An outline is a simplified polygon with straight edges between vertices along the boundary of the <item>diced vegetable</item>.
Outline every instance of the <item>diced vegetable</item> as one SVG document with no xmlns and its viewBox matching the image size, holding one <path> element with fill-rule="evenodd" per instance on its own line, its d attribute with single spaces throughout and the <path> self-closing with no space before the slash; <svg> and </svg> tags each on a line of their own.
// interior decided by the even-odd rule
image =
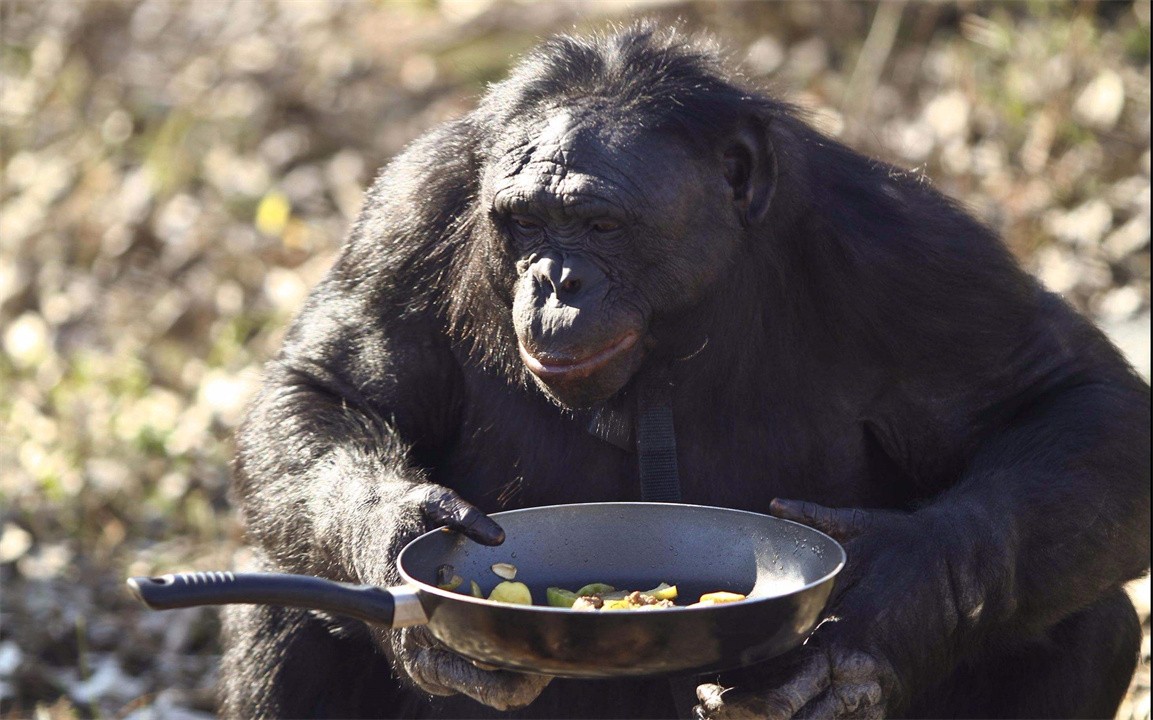
<svg viewBox="0 0 1153 720">
<path fill-rule="evenodd" d="M 514 579 L 517 573 L 517 569 L 514 565 L 507 563 L 496 563 L 491 566 L 492 571 L 502 579 L 510 581 Z"/>
<path fill-rule="evenodd" d="M 488 599 L 493 601 L 506 603 L 532 605 L 532 600 L 531 593 L 528 587 L 524 583 L 509 581 L 505 581 L 496 585 L 490 594 Z"/>
<path fill-rule="evenodd" d="M 746 595 L 731 592 L 721 591 L 709 593 L 701 595 L 700 602 L 705 603 L 714 604 L 741 601 L 746 599 Z"/>
<path fill-rule="evenodd" d="M 601 609 L 605 602 L 598 596 L 582 596 L 577 598 L 571 609 L 578 611 L 595 611 Z"/>
<path fill-rule="evenodd" d="M 649 595 L 659 600 L 675 600 L 678 596 L 678 591 L 675 585 L 670 586 L 666 583 L 662 582 L 657 587 L 643 593 Z"/>
<path fill-rule="evenodd" d="M 554 607 L 560 607 L 571 608 L 579 596 L 574 592 L 557 587 L 548 587 L 546 591 L 547 604 Z"/>
<path fill-rule="evenodd" d="M 446 582 L 438 583 L 438 588 L 448 591 L 453 591 L 462 585 L 463 581 L 462 577 L 458 575 L 454 575 Z"/>
<path fill-rule="evenodd" d="M 576 596 L 604 596 L 609 593 L 613 593 L 616 590 L 613 586 L 602 583 L 590 583 L 576 591 Z"/>
<path fill-rule="evenodd" d="M 662 582 L 648 591 L 618 590 L 607 583 L 593 582 L 573 591 L 556 586 L 547 587 L 545 600 L 548 606 L 584 611 L 649 610 L 672 607 L 679 595 L 677 586 Z M 527 584 L 513 581 L 518 569 L 510 563 L 496 563 L 491 566 L 492 572 L 505 579 L 494 587 L 488 596 L 489 600 L 506 603 L 532 605 L 534 600 Z M 452 565 L 445 564 L 437 568 L 438 588 L 460 592 L 484 599 L 484 593 L 476 580 L 469 581 L 466 589 L 462 578 L 456 574 Z M 717 591 L 701 595 L 699 601 L 686 607 L 699 607 L 746 600 L 746 595 L 727 591 Z"/>
<path fill-rule="evenodd" d="M 457 589 L 463 582 L 463 578 L 456 574 L 453 566 L 449 564 L 443 564 L 437 567 L 437 587 L 443 590 L 452 591 Z"/>
</svg>

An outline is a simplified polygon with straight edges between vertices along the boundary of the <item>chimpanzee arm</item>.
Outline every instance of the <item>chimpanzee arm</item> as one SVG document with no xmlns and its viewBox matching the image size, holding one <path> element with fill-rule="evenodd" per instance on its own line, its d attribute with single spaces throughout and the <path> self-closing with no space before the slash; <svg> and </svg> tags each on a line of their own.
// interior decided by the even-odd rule
<svg viewBox="0 0 1153 720">
<path fill-rule="evenodd" d="M 874 717 L 901 712 L 913 696 L 933 688 L 961 662 L 995 643 L 1011 645 L 1035 636 L 1149 569 L 1150 391 L 1097 331 L 1054 298 L 1045 298 L 1038 309 L 1041 327 L 1009 354 L 991 375 L 974 384 L 971 373 L 959 368 L 932 378 L 933 390 L 918 386 L 907 396 L 921 406 L 890 407 L 886 416 L 875 420 L 887 450 L 912 475 L 920 477 L 933 499 L 911 513 L 823 507 L 806 502 L 774 500 L 773 514 L 817 526 L 845 542 L 850 560 L 829 604 L 834 620 L 819 628 L 798 674 L 786 685 L 735 703 L 722 700 L 718 685 L 699 689 L 703 712 L 715 718 L 766 717 Z M 950 486 L 938 492 L 931 487 L 939 482 Z"/>
<path fill-rule="evenodd" d="M 459 369 L 442 331 L 424 275 L 437 272 L 453 227 L 465 210 L 473 181 L 466 123 L 461 120 L 425 137 L 392 162 L 366 196 L 365 207 L 333 268 L 312 294 L 287 336 L 279 356 L 267 366 L 263 386 L 238 437 L 236 487 L 249 534 L 284 570 L 373 583 L 397 581 L 391 562 L 400 544 L 430 524 L 478 523 L 474 535 L 493 543 L 501 538 L 495 525 L 428 482 L 420 456 L 431 456 L 451 440 L 457 422 Z"/>
<path fill-rule="evenodd" d="M 859 255 L 855 273 L 861 284 L 855 304 L 892 361 L 865 420 L 888 455 L 906 474 L 921 500 L 907 516 L 886 515 L 849 544 L 850 565 L 858 565 L 845 579 L 839 599 L 844 620 L 831 634 L 861 632 L 871 637 L 852 639 L 850 645 L 875 648 L 895 666 L 897 681 L 922 691 L 987 642 L 1020 642 L 1094 602 L 1149 567 L 1150 443 L 1150 390 L 1097 329 L 1024 273 L 997 239 L 926 185 L 874 179 L 892 201 L 875 196 L 868 210 L 833 222 Z"/>
<path fill-rule="evenodd" d="M 1021 366 L 1006 365 L 1004 375 L 996 378 L 1005 394 L 999 397 L 992 383 L 968 395 L 973 418 L 996 417 L 989 425 L 973 422 L 972 452 L 957 483 L 911 515 L 913 533 L 921 534 L 926 547 L 938 545 L 944 559 L 952 610 L 944 615 L 942 658 L 955 660 L 994 637 L 1030 637 L 1101 598 L 1106 592 L 1148 571 L 1150 547 L 1150 387 L 1139 379 L 1098 331 L 1053 297 L 1041 301 L 1040 322 L 1044 327 L 1020 355 Z M 1034 387 L 1020 387 L 1021 380 L 1033 383 Z"/>
<path fill-rule="evenodd" d="M 451 523 L 450 512 L 436 517 L 441 488 L 431 485 L 414 456 L 423 444 L 434 449 L 452 429 L 454 369 L 428 331 L 418 327 L 392 328 L 388 337 L 378 321 L 359 310 L 360 299 L 332 288 L 339 283 L 330 279 L 316 292 L 279 357 L 267 366 L 265 383 L 240 434 L 237 461 L 237 487 L 250 538 L 264 547 L 278 565 L 288 571 L 384 585 L 398 580 L 391 564 L 402 544 L 431 524 Z"/>
<path fill-rule="evenodd" d="M 431 132 L 390 164 L 367 195 L 365 207 L 333 269 L 313 293 L 289 333 L 279 357 L 268 365 L 264 385 L 239 435 L 235 484 L 251 541 L 261 545 L 276 565 L 287 571 L 378 585 L 398 583 L 395 559 L 402 546 L 421 531 L 448 524 L 486 545 L 503 541 L 502 529 L 449 488 L 431 482 L 437 460 L 453 442 L 460 422 L 462 373 L 445 331 L 445 290 L 455 232 L 466 222 L 477 184 L 468 119 Z M 372 628 L 372 636 L 393 661 L 394 668 L 430 694 L 462 693 L 500 710 L 523 706 L 535 699 L 551 678 L 498 670 L 484 670 L 439 646 L 423 627 L 394 631 Z"/>
</svg>

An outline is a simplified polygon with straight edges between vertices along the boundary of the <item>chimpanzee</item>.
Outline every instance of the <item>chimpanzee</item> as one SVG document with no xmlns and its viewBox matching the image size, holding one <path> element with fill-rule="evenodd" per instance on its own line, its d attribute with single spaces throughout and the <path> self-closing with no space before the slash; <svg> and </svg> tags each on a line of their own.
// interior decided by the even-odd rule
<svg viewBox="0 0 1153 720">
<path fill-rule="evenodd" d="M 1112 716 L 1135 668 L 1141 630 L 1121 584 L 1148 571 L 1150 547 L 1150 390 L 1098 330 L 1022 271 L 999 239 L 920 176 L 860 155 L 808 126 L 791 106 L 748 87 L 705 42 L 641 23 L 601 36 L 548 40 L 484 96 L 475 110 L 417 140 L 379 175 L 338 259 L 292 326 L 239 435 L 235 487 L 258 567 L 379 585 L 396 584 L 395 555 L 417 533 L 446 524 L 490 545 L 503 539 L 487 512 L 546 504 L 640 500 L 635 434 L 638 377 L 661 372 L 668 382 L 682 501 L 768 513 L 808 523 L 843 540 L 849 558 L 822 623 L 807 644 L 777 661 L 689 681 L 686 704 L 669 678 L 579 682 L 479 667 L 439 646 L 424 630 L 385 631 L 298 610 L 246 607 L 227 616 L 223 712 L 237 717 L 710 717 L 975 717 Z"/>
</svg>

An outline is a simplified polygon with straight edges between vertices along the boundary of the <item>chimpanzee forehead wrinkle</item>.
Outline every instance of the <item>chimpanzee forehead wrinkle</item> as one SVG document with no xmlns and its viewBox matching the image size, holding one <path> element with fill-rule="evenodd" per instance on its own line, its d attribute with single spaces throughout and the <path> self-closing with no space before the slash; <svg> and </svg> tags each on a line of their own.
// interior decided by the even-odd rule
<svg viewBox="0 0 1153 720">
<path fill-rule="evenodd" d="M 492 168 L 495 191 L 493 200 L 496 210 L 507 212 L 543 211 L 560 215 L 593 216 L 597 213 L 631 217 L 635 208 L 661 208 L 661 190 L 670 184 L 667 152 L 656 152 L 656 137 L 649 137 L 641 128 L 611 122 L 592 108 L 557 109 L 541 128 L 528 128 L 507 150 L 499 151 Z"/>
</svg>

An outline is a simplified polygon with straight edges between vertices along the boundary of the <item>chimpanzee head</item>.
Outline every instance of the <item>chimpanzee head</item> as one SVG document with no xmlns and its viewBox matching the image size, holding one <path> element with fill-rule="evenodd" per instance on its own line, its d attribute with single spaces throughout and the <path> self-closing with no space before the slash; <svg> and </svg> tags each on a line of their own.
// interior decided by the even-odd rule
<svg viewBox="0 0 1153 720">
<path fill-rule="evenodd" d="M 676 317 L 722 279 L 738 255 L 751 227 L 765 220 L 777 170 L 763 113 L 715 67 L 713 56 L 684 43 L 654 42 L 650 30 L 640 28 L 599 42 L 564 38 L 548 43 L 489 93 L 480 111 L 493 129 L 485 154 L 478 201 L 503 271 L 520 358 L 537 383 L 561 405 L 576 408 L 603 402 L 624 387 L 657 343 L 652 333 L 653 322 Z"/>
</svg>

